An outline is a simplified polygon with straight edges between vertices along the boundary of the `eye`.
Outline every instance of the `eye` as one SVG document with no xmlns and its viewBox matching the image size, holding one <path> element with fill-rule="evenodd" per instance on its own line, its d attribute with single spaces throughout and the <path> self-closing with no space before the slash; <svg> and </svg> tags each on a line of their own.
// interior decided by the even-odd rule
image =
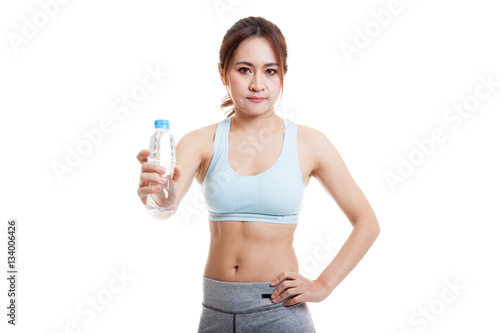
<svg viewBox="0 0 500 333">
<path fill-rule="evenodd" d="M 247 67 L 242 67 L 238 69 L 238 71 L 244 74 L 248 73 L 249 70 L 251 70 Z M 267 70 L 268 74 L 269 74 L 273 75 L 277 73 L 277 70 L 273 69 L 269 69 Z"/>
</svg>

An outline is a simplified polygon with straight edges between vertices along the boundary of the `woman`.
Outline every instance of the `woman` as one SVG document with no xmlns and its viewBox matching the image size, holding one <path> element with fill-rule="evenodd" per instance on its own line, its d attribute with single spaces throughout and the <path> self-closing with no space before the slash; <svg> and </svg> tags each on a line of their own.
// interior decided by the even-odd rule
<svg viewBox="0 0 500 333">
<path fill-rule="evenodd" d="M 208 207 L 211 241 L 203 279 L 203 300 L 198 332 L 315 332 L 307 302 L 319 302 L 325 299 L 357 264 L 369 249 L 379 233 L 378 223 L 370 204 L 352 178 L 339 154 L 326 136 L 319 131 L 276 116 L 274 107 L 283 85 L 283 78 L 287 71 L 287 51 L 285 39 L 277 26 L 262 17 L 248 17 L 235 23 L 224 36 L 220 52 L 219 75 L 229 94 L 220 107 L 233 107 L 231 113 L 222 121 L 190 132 L 180 139 L 176 147 L 177 158 L 173 178 L 176 187 L 178 206 L 190 187 L 194 176 L 201 185 Z M 309 280 L 300 274 L 293 246 L 293 238 L 305 188 L 313 175 L 334 199 L 353 225 L 353 231 L 337 255 L 316 280 Z M 154 164 L 147 162 L 148 150 L 142 150 L 137 157 L 142 165 L 138 194 L 145 205 L 147 195 L 160 192 L 160 185 L 148 185 L 165 183 L 165 170 Z"/>
</svg>

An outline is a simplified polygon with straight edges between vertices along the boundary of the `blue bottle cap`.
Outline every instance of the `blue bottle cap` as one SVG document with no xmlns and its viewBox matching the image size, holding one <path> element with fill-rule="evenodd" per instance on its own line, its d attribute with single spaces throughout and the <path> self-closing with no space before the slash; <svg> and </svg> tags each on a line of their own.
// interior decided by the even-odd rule
<svg viewBox="0 0 500 333">
<path fill-rule="evenodd" d="M 168 130 L 170 126 L 169 120 L 159 119 L 160 120 L 155 120 L 155 128 L 163 128 Z"/>
</svg>

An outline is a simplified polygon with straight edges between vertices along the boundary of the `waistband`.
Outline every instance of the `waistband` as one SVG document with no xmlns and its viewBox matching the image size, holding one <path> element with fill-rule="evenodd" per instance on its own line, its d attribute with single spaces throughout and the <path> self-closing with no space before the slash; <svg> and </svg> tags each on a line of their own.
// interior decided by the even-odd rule
<svg viewBox="0 0 500 333">
<path fill-rule="evenodd" d="M 230 220 L 263 222 L 283 224 L 298 224 L 298 214 L 280 215 L 274 215 L 255 213 L 216 213 L 208 210 L 209 219 L 215 221 L 225 221 Z"/>
<path fill-rule="evenodd" d="M 231 282 L 214 280 L 203 276 L 203 300 L 202 305 L 208 308 L 222 312 L 231 313 L 249 313 L 270 310 L 277 307 L 284 307 L 282 303 L 295 296 L 292 296 L 278 303 L 273 303 L 270 294 L 280 285 L 271 286 L 271 281 L 267 282 Z"/>
</svg>

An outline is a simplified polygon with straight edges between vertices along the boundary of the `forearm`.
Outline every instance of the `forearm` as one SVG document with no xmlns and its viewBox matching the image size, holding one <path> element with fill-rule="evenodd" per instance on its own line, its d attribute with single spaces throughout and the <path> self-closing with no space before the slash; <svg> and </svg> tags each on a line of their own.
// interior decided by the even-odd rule
<svg viewBox="0 0 500 333">
<path fill-rule="evenodd" d="M 354 227 L 350 235 L 336 256 L 320 275 L 317 279 L 325 284 L 329 288 L 330 292 L 334 290 L 362 259 L 374 242 L 380 231 L 379 225 L 375 218 L 357 222 Z"/>
</svg>

